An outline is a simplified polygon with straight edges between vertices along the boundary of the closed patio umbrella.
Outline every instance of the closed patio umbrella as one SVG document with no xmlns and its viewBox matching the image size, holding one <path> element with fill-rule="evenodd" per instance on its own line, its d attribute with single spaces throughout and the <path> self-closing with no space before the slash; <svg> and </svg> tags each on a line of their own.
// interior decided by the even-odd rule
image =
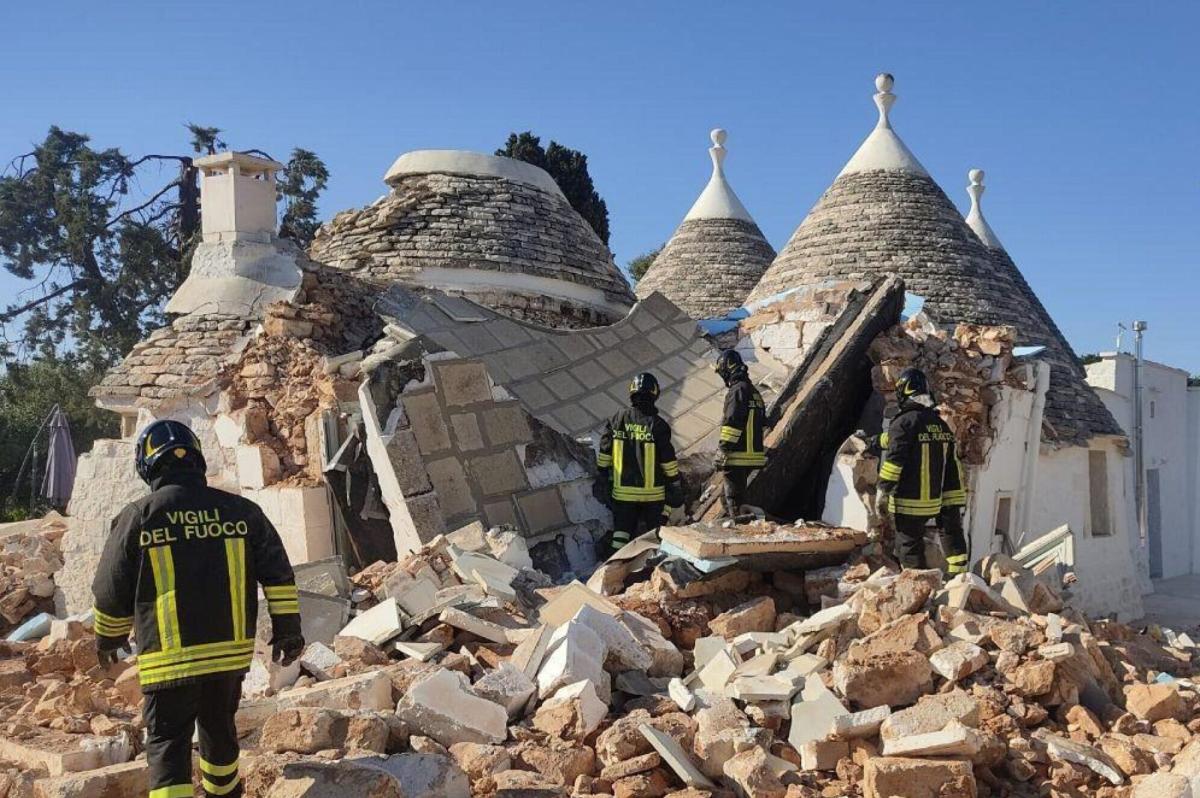
<svg viewBox="0 0 1200 798">
<path fill-rule="evenodd" d="M 48 433 L 48 454 L 41 492 L 50 504 L 60 508 L 65 507 L 71 497 L 76 471 L 76 456 L 66 414 L 56 405 L 52 411 Z"/>
</svg>

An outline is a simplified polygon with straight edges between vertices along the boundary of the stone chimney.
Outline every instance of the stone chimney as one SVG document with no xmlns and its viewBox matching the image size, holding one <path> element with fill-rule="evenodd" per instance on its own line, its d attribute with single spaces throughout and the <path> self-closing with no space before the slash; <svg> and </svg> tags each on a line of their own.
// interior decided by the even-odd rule
<svg viewBox="0 0 1200 798">
<path fill-rule="evenodd" d="M 261 157 L 235 152 L 225 152 L 196 159 L 193 163 L 200 171 L 203 240 L 207 242 L 224 241 L 252 241 L 266 243 L 273 239 L 277 230 L 276 211 L 276 172 L 284 168 L 283 164 Z"/>
</svg>

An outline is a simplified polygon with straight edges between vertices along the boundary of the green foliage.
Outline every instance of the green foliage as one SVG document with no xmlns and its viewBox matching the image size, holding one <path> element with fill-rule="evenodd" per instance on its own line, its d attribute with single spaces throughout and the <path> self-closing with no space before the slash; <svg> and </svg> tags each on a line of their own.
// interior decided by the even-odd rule
<svg viewBox="0 0 1200 798">
<path fill-rule="evenodd" d="M 544 150 L 540 143 L 540 138 L 528 130 L 519 134 L 511 132 L 503 148 L 496 150 L 496 155 L 505 156 L 530 163 L 543 169 L 551 175 L 571 205 L 589 224 L 607 247 L 610 234 L 607 206 L 596 190 L 588 171 L 587 156 L 580 152 L 563 146 L 552 140 Z"/>
<path fill-rule="evenodd" d="M 294 148 L 278 185 L 279 198 L 285 202 L 285 210 L 280 226 L 280 235 L 294 240 L 303 248 L 307 248 L 320 224 L 317 215 L 317 200 L 327 184 L 329 176 L 328 168 L 314 152 L 300 148 Z"/>
<path fill-rule="evenodd" d="M 194 123 L 187 123 L 186 127 L 192 135 L 191 143 L 194 153 L 202 155 L 213 155 L 220 149 L 225 149 L 227 144 L 218 137 L 222 131 L 218 128 L 198 125 Z"/>
<path fill-rule="evenodd" d="M 1189 377 L 1187 383 L 1188 387 L 1200 387 L 1200 374 L 1194 374 Z"/>
<path fill-rule="evenodd" d="M 653 264 L 665 245 L 659 245 L 657 248 L 633 258 L 627 265 L 627 270 L 635 282 L 640 280 Z"/>
<path fill-rule="evenodd" d="M 1100 362 L 1103 358 L 1099 354 L 1093 353 L 1087 353 L 1079 357 L 1080 364 L 1085 366 L 1091 364 Z"/>
<path fill-rule="evenodd" d="M 29 465 L 19 487 L 13 484 L 23 459 L 39 427 L 57 402 L 68 416 L 75 449 L 79 452 L 87 451 L 97 438 L 116 437 L 119 432 L 119 420 L 115 415 L 95 407 L 87 391 L 100 380 L 102 373 L 68 360 L 38 360 L 25 365 L 10 365 L 0 377 L 0 516 L 16 521 L 28 511 L 30 492 Z M 38 442 L 40 464 L 44 467 L 46 455 L 46 437 L 44 431 Z"/>
</svg>

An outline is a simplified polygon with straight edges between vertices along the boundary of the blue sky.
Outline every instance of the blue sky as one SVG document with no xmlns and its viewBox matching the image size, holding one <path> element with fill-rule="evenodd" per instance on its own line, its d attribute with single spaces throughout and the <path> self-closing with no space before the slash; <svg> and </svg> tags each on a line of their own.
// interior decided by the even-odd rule
<svg viewBox="0 0 1200 798">
<path fill-rule="evenodd" d="M 707 132 L 716 125 L 729 129 L 727 171 L 737 192 L 773 244 L 780 248 L 873 125 L 872 77 L 883 69 L 896 75 L 894 127 L 956 203 L 966 206 L 966 171 L 978 165 L 987 171 L 986 217 L 1079 352 L 1111 349 L 1118 320 L 1148 319 L 1147 356 L 1200 373 L 1196 322 L 1200 285 L 1200 102 L 1200 49 L 1195 46 L 1200 4 L 1193 2 L 820 3 L 565 3 L 223 2 L 177 4 L 146 0 L 100 3 L 9 0 L 2 7 L 0 161 L 25 150 L 53 124 L 91 134 L 96 146 L 118 146 L 132 154 L 185 151 L 184 121 L 222 126 L 231 147 L 265 149 L 278 157 L 297 144 L 320 153 L 333 172 L 321 215 L 365 204 L 384 192 L 381 176 L 399 153 L 428 146 L 492 151 L 510 131 L 529 129 L 584 151 L 611 215 L 612 247 L 620 264 L 667 239 L 708 178 Z M 0 294 L 10 296 L 21 284 L 3 273 Z"/>
</svg>

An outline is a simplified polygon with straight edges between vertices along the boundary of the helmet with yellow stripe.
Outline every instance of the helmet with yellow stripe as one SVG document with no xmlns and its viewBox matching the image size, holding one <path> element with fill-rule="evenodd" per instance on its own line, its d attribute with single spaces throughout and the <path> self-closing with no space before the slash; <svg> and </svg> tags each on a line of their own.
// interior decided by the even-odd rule
<svg viewBox="0 0 1200 798">
<path fill-rule="evenodd" d="M 175 420 L 159 420 L 148 425 L 139 436 L 136 447 L 136 468 L 140 477 L 149 485 L 165 466 L 205 472 L 206 464 L 198 437 L 187 425 Z"/>
</svg>

